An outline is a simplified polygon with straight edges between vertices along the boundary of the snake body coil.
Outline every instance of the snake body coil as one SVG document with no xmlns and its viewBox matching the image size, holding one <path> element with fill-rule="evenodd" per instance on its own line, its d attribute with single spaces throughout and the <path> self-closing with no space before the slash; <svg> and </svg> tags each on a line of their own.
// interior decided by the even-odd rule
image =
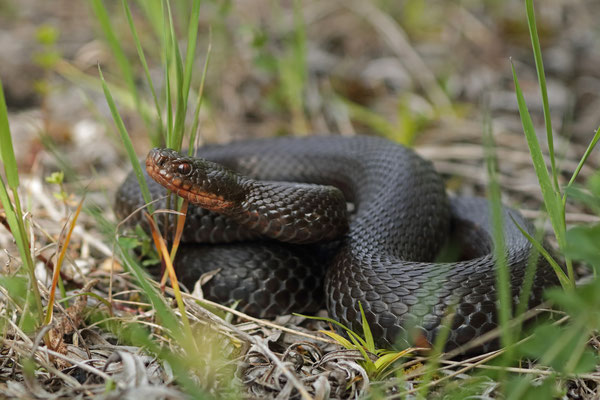
<svg viewBox="0 0 600 400">
<path fill-rule="evenodd" d="M 430 163 L 406 148 L 383 139 L 361 136 L 350 138 L 326 136 L 321 137 L 255 140 L 200 148 L 197 155 L 220 165 L 200 161 L 202 172 L 197 172 L 195 161 L 168 150 L 153 150 L 145 163 L 153 177 L 193 202 L 197 200 L 217 213 L 198 207 L 189 209 L 183 240 L 189 243 L 180 248 L 176 265 L 180 279 L 188 284 L 195 282 L 203 272 L 218 271 L 203 288 L 206 297 L 222 302 L 240 300 L 241 310 L 263 318 L 291 312 L 313 312 L 322 307 L 324 296 L 330 316 L 360 332 L 360 303 L 379 346 L 410 342 L 418 335 L 432 343 L 450 306 L 456 306 L 446 349 L 454 348 L 496 327 L 496 295 L 491 222 L 486 199 L 475 198 L 447 198 L 443 182 Z M 531 247 L 516 226 L 515 222 L 531 232 L 531 225 L 516 211 L 503 207 L 504 236 L 513 303 L 517 303 Z M 131 174 L 117 192 L 116 211 L 121 216 L 127 215 L 143 203 L 135 177 Z M 541 302 L 543 288 L 558 284 L 554 272 L 545 262 L 539 261 L 529 302 L 530 307 Z M 449 239 L 460 251 L 458 262 L 440 263 L 431 262 Z M 153 198 L 165 195 L 165 189 L 147 176 Z M 346 218 L 346 202 L 353 204 L 354 211 Z M 282 181 L 299 183 L 278 185 Z M 271 238 L 285 241 L 279 244 Z"/>
</svg>

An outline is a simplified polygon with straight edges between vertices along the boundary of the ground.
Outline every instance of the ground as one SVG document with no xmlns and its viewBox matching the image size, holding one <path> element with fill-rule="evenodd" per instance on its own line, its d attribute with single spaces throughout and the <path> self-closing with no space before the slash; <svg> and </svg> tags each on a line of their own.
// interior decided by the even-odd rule
<svg viewBox="0 0 600 400">
<path fill-rule="evenodd" d="M 444 176 L 450 194 L 485 195 L 488 183 L 483 144 L 484 120 L 489 117 L 498 156 L 502 200 L 532 219 L 543 217 L 542 197 L 519 117 L 511 67 L 515 68 L 543 149 L 547 150 L 546 132 L 524 1 L 327 1 L 277 2 L 262 1 L 202 2 L 192 91 L 197 91 L 210 42 L 211 48 L 199 128 L 202 143 L 222 143 L 241 138 L 287 135 L 370 133 L 411 145 Z M 20 176 L 22 201 L 32 223 L 42 296 L 46 300 L 60 235 L 84 192 L 87 205 L 112 223 L 118 222 L 112 211 L 114 192 L 130 168 L 98 79 L 98 65 L 113 88 L 117 104 L 138 155 L 143 156 L 150 147 L 156 119 L 144 120 L 127 94 L 127 85 L 90 2 L 18 0 L 0 0 L 0 70 Z M 413 358 L 397 368 L 406 374 L 403 382 L 369 384 L 357 352 L 346 351 L 316 330 L 317 323 L 286 315 L 268 323 L 234 313 L 225 321 L 214 316 L 228 310 L 215 305 L 208 311 L 187 297 L 187 312 L 205 341 L 196 346 L 209 352 L 196 374 L 203 390 L 216 396 L 348 398 L 400 394 L 410 397 L 422 372 Z M 0 390 L 6 397 L 181 397 L 186 385 L 172 384 L 173 371 L 162 361 L 121 340 L 119 333 L 91 319 L 104 305 L 95 297 L 81 297 L 66 310 L 57 306 L 55 333 L 66 341 L 51 354 L 43 352 L 41 336 L 17 324 L 19 307 L 3 287 L 0 306 L 3 340 L 0 355 Z M 600 3 L 593 0 L 535 2 L 561 183 L 566 185 L 600 123 L 600 29 Z M 62 277 L 71 295 L 84 287 L 113 303 L 113 321 L 139 320 L 148 325 L 158 342 L 180 350 L 160 327 L 132 275 L 113 263 L 114 237 L 89 210 L 78 219 L 68 250 Z M 132 65 L 135 83 L 152 111 L 154 106 L 120 1 L 105 1 L 113 28 Z M 469 381 L 483 399 L 498 396 L 499 384 L 489 377 L 475 385 L 467 374 L 480 367 L 475 359 L 456 366 L 448 360 L 433 378 L 452 381 L 436 394 L 447 396 L 455 382 Z M 131 2 L 133 17 L 150 64 L 150 73 L 157 89 L 165 86 L 157 35 L 138 3 Z M 599 368 L 561 385 L 565 397 L 598 398 Z M 14 274 L 21 264 L 11 234 L 5 229 L 0 232 L 4 276 Z M 570 201 L 565 212 L 568 226 L 599 222 L 592 209 Z M 181 47 L 185 48 L 188 1 L 172 5 Z M 581 171 L 579 182 L 585 182 L 598 168 L 600 158 L 595 151 Z M 540 382 L 550 372 L 544 367 L 522 365 L 528 372 L 514 370 Z M 65 173 L 64 185 L 49 184 L 44 179 L 57 170 Z M 196 104 L 192 93 L 190 109 Z"/>
</svg>

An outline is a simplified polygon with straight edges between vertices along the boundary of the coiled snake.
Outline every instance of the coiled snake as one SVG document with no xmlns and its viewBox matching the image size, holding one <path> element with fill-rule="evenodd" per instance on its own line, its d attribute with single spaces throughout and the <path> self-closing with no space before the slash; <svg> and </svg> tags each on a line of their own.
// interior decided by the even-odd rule
<svg viewBox="0 0 600 400">
<path fill-rule="evenodd" d="M 491 225 L 487 201 L 480 198 L 447 198 L 443 182 L 430 163 L 404 147 L 384 139 L 364 136 L 350 137 L 314 136 L 305 138 L 281 138 L 245 141 L 202 147 L 196 155 L 219 164 L 187 158 L 169 150 L 152 150 L 146 161 L 146 168 L 161 184 L 146 176 L 153 198 L 165 195 L 163 184 L 193 202 L 199 202 L 212 211 L 190 205 L 181 247 L 176 262 L 179 280 L 192 285 L 205 271 L 219 271 L 203 287 L 206 298 L 225 303 L 237 300 L 242 311 L 261 317 L 270 317 L 291 312 L 311 313 L 321 309 L 325 300 L 329 316 L 360 332 L 360 302 L 378 345 L 386 346 L 413 341 L 416 334 L 432 342 L 450 305 L 456 306 L 446 349 L 457 347 L 496 326 L 496 296 Z M 513 302 L 517 302 L 531 246 L 516 226 L 515 222 L 531 232 L 531 225 L 515 210 L 503 208 L 504 233 Z M 143 203 L 137 182 L 132 173 L 119 189 L 116 198 L 116 211 L 119 216 L 126 216 Z M 544 287 L 558 284 L 554 272 L 544 261 L 539 261 L 528 306 L 540 304 Z M 458 248 L 460 262 L 434 263 L 437 253 L 449 240 Z M 346 216 L 346 202 L 354 209 Z"/>
</svg>

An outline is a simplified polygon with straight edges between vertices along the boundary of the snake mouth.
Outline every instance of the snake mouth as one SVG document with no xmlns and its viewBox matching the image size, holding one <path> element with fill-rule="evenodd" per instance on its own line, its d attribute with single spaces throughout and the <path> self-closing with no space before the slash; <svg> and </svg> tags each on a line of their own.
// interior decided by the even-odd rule
<svg viewBox="0 0 600 400">
<path fill-rule="evenodd" d="M 153 149 L 148 155 L 146 159 L 146 170 L 149 176 L 168 190 L 185 199 L 191 203 L 206 209 L 218 212 L 233 208 L 233 202 L 226 200 L 221 196 L 211 192 L 201 190 L 201 188 L 190 179 L 183 176 L 178 172 L 178 168 L 181 164 L 175 156 L 181 157 L 176 151 L 168 150 L 169 151 Z"/>
</svg>

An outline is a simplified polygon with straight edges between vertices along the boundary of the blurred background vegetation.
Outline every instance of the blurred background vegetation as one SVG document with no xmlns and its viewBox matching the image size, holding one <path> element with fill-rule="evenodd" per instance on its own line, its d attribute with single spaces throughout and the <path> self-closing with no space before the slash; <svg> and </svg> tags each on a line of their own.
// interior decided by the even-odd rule
<svg viewBox="0 0 600 400">
<path fill-rule="evenodd" d="M 383 135 L 405 143 L 427 142 L 427 134 L 440 135 L 439 140 L 472 129 L 485 104 L 499 130 L 519 130 L 512 118 L 516 113 L 509 58 L 513 58 L 532 111 L 540 111 L 528 30 L 522 1 L 329 1 L 257 1 L 208 1 L 202 2 L 192 90 L 197 90 L 210 39 L 212 47 L 201 117 L 201 136 L 207 141 L 225 141 L 236 137 L 337 132 L 345 134 L 368 132 Z M 0 4 L 2 27 L 0 34 L 1 73 L 10 111 L 36 110 L 28 122 L 43 123 L 44 133 L 58 143 L 76 140 L 82 120 L 97 121 L 96 115 L 108 116 L 97 80 L 97 62 L 103 68 L 107 81 L 127 93 L 129 83 L 92 10 L 91 2 L 56 1 L 48 4 L 33 0 L 14 1 L 4 0 Z M 595 128 L 594 116 L 599 106 L 597 95 L 599 49 L 597 20 L 598 2 L 549 0 L 538 5 L 538 24 L 544 55 L 556 130 L 584 140 Z M 165 88 L 161 61 L 162 22 L 156 15 L 157 0 L 131 2 L 133 16 L 156 88 Z M 120 0 L 105 1 L 111 24 L 128 60 L 132 60 L 130 73 L 146 105 L 153 103 Z M 146 131 L 155 129 L 156 117 L 147 112 L 145 123 L 128 96 L 116 96 L 134 137 L 141 137 L 140 154 L 148 147 Z M 184 0 L 172 4 L 179 39 L 184 45 L 190 2 Z M 34 159 L 36 149 L 24 153 Z"/>
</svg>

